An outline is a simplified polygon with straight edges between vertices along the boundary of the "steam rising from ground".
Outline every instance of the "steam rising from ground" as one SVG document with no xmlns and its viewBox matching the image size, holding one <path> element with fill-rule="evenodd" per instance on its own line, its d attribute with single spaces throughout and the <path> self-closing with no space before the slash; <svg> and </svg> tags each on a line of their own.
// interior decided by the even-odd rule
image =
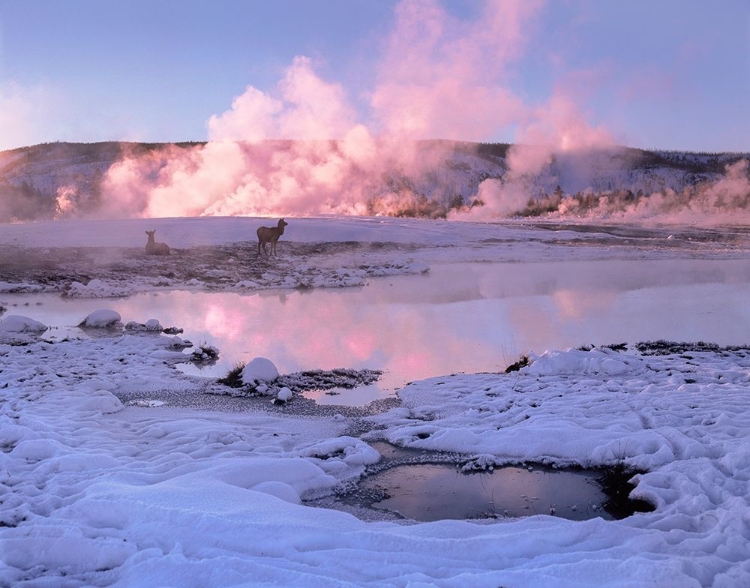
<svg viewBox="0 0 750 588">
<path fill-rule="evenodd" d="M 544 104 L 527 104 L 511 89 L 509 71 L 532 38 L 534 20 L 543 6 L 541 0 L 486 0 L 475 20 L 461 20 L 451 15 L 435 0 L 403 0 L 396 8 L 393 29 L 384 41 L 367 120 L 360 118 L 343 85 L 320 78 L 311 59 L 300 55 L 291 62 L 275 89 L 268 93 L 251 86 L 234 99 L 229 110 L 208 120 L 209 143 L 188 148 L 169 147 L 145 154 L 126 156 L 107 171 L 102 186 L 101 215 L 157 217 L 228 215 L 398 214 L 421 208 L 431 215 L 429 203 L 439 203 L 441 213 L 455 207 L 455 189 L 434 179 L 455 149 L 450 143 L 433 144 L 430 149 L 420 148 L 417 140 L 435 138 L 468 141 L 485 141 L 511 128 L 516 129 L 516 144 L 508 152 L 502 177 L 490 177 L 480 183 L 472 201 L 483 204 L 451 213 L 451 218 L 494 218 L 512 215 L 527 207 L 535 178 L 554 161 L 583 178 L 591 177 L 615 148 L 615 140 L 603 126 L 589 123 L 574 99 L 575 92 L 561 81 Z M 723 206 L 747 180 L 747 165 L 735 168 L 710 192 L 723 195 L 701 199 L 702 204 L 687 202 L 689 195 L 663 194 L 616 210 L 622 216 L 641 217 L 674 212 L 674 208 Z M 586 208 L 568 199 L 546 207 L 556 214 L 612 214 L 608 200 Z M 70 194 L 60 194 L 59 209 L 70 209 Z"/>
<path fill-rule="evenodd" d="M 311 214 L 319 213 L 388 214 L 413 205 L 420 196 L 434 198 L 443 194 L 418 194 L 399 178 L 420 178 L 449 154 L 432 151 L 433 157 L 417 157 L 414 139 L 433 138 L 483 140 L 532 113 L 508 87 L 505 71 L 527 41 L 526 27 L 542 6 L 540 1 L 488 0 L 476 20 L 463 22 L 447 13 L 435 0 L 405 0 L 396 8 L 394 28 L 385 43 L 371 99 L 371 122 L 359 121 L 343 86 L 321 79 L 310 58 L 296 57 L 272 94 L 250 87 L 232 102 L 231 109 L 208 120 L 210 143 L 188 151 L 171 149 L 144 157 L 126 158 L 109 169 L 104 185 L 105 214 L 153 216 Z"/>
<path fill-rule="evenodd" d="M 680 191 L 668 189 L 639 198 L 626 191 L 616 191 L 608 194 L 565 198 L 561 200 L 550 214 L 551 216 L 632 221 L 652 221 L 665 223 L 709 225 L 714 224 L 750 224 L 750 188 L 749 161 L 744 159 L 726 166 L 726 175 L 715 181 L 710 181 L 687 187 Z"/>
</svg>

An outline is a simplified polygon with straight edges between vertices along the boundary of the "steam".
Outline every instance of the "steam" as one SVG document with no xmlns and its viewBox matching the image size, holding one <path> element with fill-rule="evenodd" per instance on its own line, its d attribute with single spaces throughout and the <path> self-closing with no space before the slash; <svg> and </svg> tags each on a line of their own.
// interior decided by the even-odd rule
<svg viewBox="0 0 750 588">
<path fill-rule="evenodd" d="M 614 139 L 604 127 L 589 124 L 563 89 L 558 88 L 546 104 L 530 110 L 518 134 L 521 141 L 510 148 L 507 159 L 508 170 L 502 179 L 488 179 L 480 184 L 476 198 L 484 206 L 472 208 L 469 213 L 455 213 L 452 218 L 462 219 L 507 217 L 517 213 L 523 209 L 534 194 L 534 180 L 556 160 L 571 175 L 586 179 L 592 178 L 604 159 L 611 160 L 617 148 Z"/>
<path fill-rule="evenodd" d="M 212 116 L 207 123 L 209 142 L 193 147 L 169 146 L 154 152 L 127 155 L 108 169 L 102 184 L 100 216 L 168 217 L 209 215 L 298 216 L 323 214 L 444 215 L 457 219 L 502 218 L 522 212 L 531 199 L 544 198 L 537 185 L 538 176 L 555 167 L 584 185 L 603 167 L 611 166 L 617 155 L 616 140 L 603 125 L 591 123 L 579 106 L 574 84 L 560 83 L 545 102 L 527 105 L 511 88 L 510 75 L 514 64 L 532 38 L 534 20 L 543 7 L 542 0 L 485 0 L 474 20 L 461 20 L 446 12 L 437 0 L 403 0 L 395 9 L 393 29 L 384 41 L 366 118 L 361 117 L 342 84 L 321 78 L 309 57 L 296 56 L 275 87 L 266 92 L 249 85 L 226 112 Z M 456 203 L 456 188 L 441 179 L 440 172 L 455 154 L 456 146 L 448 141 L 425 145 L 418 140 L 486 141 L 514 128 L 516 144 L 508 151 L 503 176 L 486 178 L 459 208 Z M 666 210 L 672 200 L 689 209 L 699 205 L 687 202 L 687 195 L 665 194 L 617 208 L 619 214 L 649 216 L 655 209 Z M 573 214 L 614 215 L 606 200 L 586 208 L 569 198 L 546 206 L 560 217 Z M 742 174 L 734 169 L 712 189 L 726 196 L 700 198 L 720 206 Z M 66 191 L 58 197 L 58 210 L 69 212 L 73 198 Z"/>
<path fill-rule="evenodd" d="M 591 218 L 606 218 L 614 220 L 641 221 L 651 221 L 663 223 L 711 225 L 722 224 L 750 224 L 750 161 L 743 159 L 726 166 L 724 176 L 715 181 L 704 182 L 695 186 L 687 187 L 679 192 L 669 189 L 653 193 L 647 196 L 633 199 L 622 193 L 603 195 L 599 197 L 596 206 L 584 211 L 575 198 L 571 199 L 567 206 L 561 204 L 556 213 L 562 217 L 573 215 Z"/>
<path fill-rule="evenodd" d="M 396 23 L 393 31 L 387 40 L 375 90 L 371 102 L 380 127 L 387 135 L 411 139 L 437 138 L 476 141 L 485 140 L 496 132 L 517 121 L 526 109 L 521 99 L 507 88 L 507 69 L 510 63 L 521 54 L 527 39 L 525 28 L 542 7 L 539 0 L 501 0 L 486 2 L 479 17 L 474 22 L 463 22 L 451 17 L 434 0 L 416 0 L 401 3 L 396 9 Z"/>
<path fill-rule="evenodd" d="M 107 172 L 103 186 L 103 215 L 168 216 L 228 215 L 395 214 L 420 207 L 430 210 L 429 202 L 448 199 L 449 187 L 432 186 L 430 194 L 419 193 L 413 185 L 449 158 L 453 147 L 419 149 L 415 139 L 487 140 L 522 116 L 528 108 L 507 88 L 506 67 L 520 55 L 527 36 L 523 30 L 541 8 L 541 1 L 488 0 L 476 21 L 462 21 L 448 14 L 435 0 L 405 0 L 396 8 L 394 29 L 385 41 L 371 100 L 371 121 L 359 120 L 343 85 L 320 78 L 311 59 L 298 55 L 289 66 L 274 91 L 267 93 L 251 86 L 234 99 L 229 110 L 208 120 L 209 143 L 188 150 L 171 148 L 144 156 L 123 158 Z"/>
<path fill-rule="evenodd" d="M 250 86 L 234 101 L 230 110 L 208 121 L 211 139 L 207 144 L 187 150 L 173 147 L 145 156 L 127 157 L 112 166 L 106 175 L 103 188 L 106 195 L 105 215 L 137 214 L 148 217 L 164 216 L 308 214 L 330 213 L 347 214 L 366 214 L 368 204 L 380 199 L 386 201 L 393 195 L 381 181 L 384 174 L 418 175 L 431 161 L 416 161 L 412 147 L 383 137 L 374 137 L 367 127 L 357 121 L 342 86 L 320 79 L 309 59 L 298 56 L 287 70 L 275 97 Z"/>
<path fill-rule="evenodd" d="M 42 86 L 23 86 L 15 82 L 5 82 L 0 85 L 0 150 L 10 149 L 34 143 L 43 135 L 45 125 L 51 121 L 46 109 L 55 99 L 51 91 Z"/>
<path fill-rule="evenodd" d="M 212 116 L 208 123 L 210 141 L 245 141 L 253 143 L 269 139 L 285 138 L 306 141 L 319 141 L 344 137 L 355 127 L 355 112 L 348 102 L 344 89 L 338 84 L 326 82 L 316 75 L 312 62 L 309 58 L 298 55 L 287 69 L 284 77 L 278 84 L 279 98 L 275 98 L 250 86 L 243 94 L 235 99 L 230 110 L 219 116 Z"/>
</svg>

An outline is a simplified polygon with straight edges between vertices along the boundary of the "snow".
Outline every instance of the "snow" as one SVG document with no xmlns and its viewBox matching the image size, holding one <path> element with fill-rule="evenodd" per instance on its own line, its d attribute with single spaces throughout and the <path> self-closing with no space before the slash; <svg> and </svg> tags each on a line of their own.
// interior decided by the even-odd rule
<svg viewBox="0 0 750 588">
<path fill-rule="evenodd" d="M 37 340 L 48 328 L 45 324 L 25 316 L 21 315 L 6 315 L 0 322 L 0 343 L 13 344 L 23 344 Z"/>
<path fill-rule="evenodd" d="M 28 317 L 20 315 L 6 315 L 0 322 L 0 331 L 11 333 L 36 333 L 45 331 L 47 326 L 38 321 L 32 319 Z"/>
<path fill-rule="evenodd" d="M 121 316 L 117 311 L 110 309 L 99 309 L 90 313 L 81 324 L 81 326 L 92 328 L 111 328 L 117 326 L 121 321 Z"/>
<path fill-rule="evenodd" d="M 85 285 L 74 280 L 69 286 L 65 293 L 66 296 L 72 298 L 111 298 L 127 296 L 133 293 L 131 289 L 127 288 L 115 287 L 98 279 L 92 279 Z"/>
<path fill-rule="evenodd" d="M 158 315 L 137 329 L 84 339 L 48 343 L 23 332 L 35 322 L 17 314 L 0 320 L 0 331 L 31 336 L 23 342 L 0 340 L 0 586 L 511 586 L 515 587 L 634 586 L 735 588 L 750 585 L 750 354 L 746 349 L 678 348 L 657 356 L 629 348 L 532 350 L 528 365 L 513 373 L 452 374 L 414 382 L 397 392 L 401 402 L 363 416 L 331 411 L 294 412 L 298 399 L 290 393 L 284 405 L 206 394 L 206 379 L 186 375 L 173 367 L 184 359 L 181 339 L 157 332 Z M 409 448 L 454 451 L 478 467 L 529 462 L 582 466 L 623 464 L 640 470 L 633 495 L 653 503 L 657 509 L 617 521 L 571 521 L 548 515 L 486 521 L 442 520 L 428 523 L 360 520 L 348 512 L 308 506 L 306 500 L 328 496 L 338 485 L 355 481 L 380 458 L 372 443 L 381 439 Z M 326 219 L 305 225 L 311 232 L 327 223 L 327 239 L 345 241 L 362 226 L 383 226 L 376 239 L 407 244 L 418 238 L 427 250 L 404 265 L 497 254 L 499 249 L 524 261 L 552 246 L 552 231 L 540 230 L 534 243 L 525 239 L 531 230 L 398 220 Z M 675 255 L 674 251 L 606 244 L 590 243 L 581 255 L 644 258 Z M 687 245 L 679 255 L 750 258 L 750 248 L 740 241 L 733 248 L 703 243 L 695 253 Z M 244 382 L 273 382 L 279 374 L 271 358 L 258 357 L 244 366 Z M 59 234 L 30 225 L 12 225 L 12 232 L 21 239 L 60 239 Z M 84 321 L 100 327 L 123 319 L 117 312 L 99 308 Z M 170 244 L 189 231 L 173 218 Z M 578 255 L 581 250 L 563 245 L 550 256 Z M 458 250 L 462 234 L 478 251 Z M 230 234 L 238 219 L 226 219 L 222 235 Z M 111 233 L 126 235 L 133 226 L 129 221 Z M 366 260 L 380 253 L 358 252 Z M 331 269 L 345 267 L 333 258 Z"/>
<path fill-rule="evenodd" d="M 278 370 L 272 361 L 266 358 L 260 357 L 256 357 L 245 365 L 241 372 L 241 378 L 243 383 L 256 386 L 262 383 L 268 383 L 272 382 L 278 378 L 279 374 Z"/>
<path fill-rule="evenodd" d="M 293 398 L 293 394 L 291 390 L 287 387 L 282 387 L 277 394 L 276 399 L 281 402 L 288 402 Z"/>
</svg>

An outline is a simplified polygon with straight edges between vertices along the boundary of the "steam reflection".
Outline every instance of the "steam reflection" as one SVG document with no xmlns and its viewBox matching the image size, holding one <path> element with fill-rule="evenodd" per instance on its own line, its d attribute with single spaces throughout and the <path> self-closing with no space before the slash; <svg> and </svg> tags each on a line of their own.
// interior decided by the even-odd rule
<svg viewBox="0 0 750 588">
<path fill-rule="evenodd" d="M 427 276 L 404 276 L 378 279 L 359 289 L 324 290 L 256 293 L 169 291 L 143 294 L 124 299 L 65 300 L 53 295 L 5 295 L 0 298 L 13 314 L 24 314 L 51 326 L 72 328 L 94 309 L 111 308 L 120 313 L 124 322 L 158 319 L 163 326 L 179 326 L 193 343 L 208 343 L 220 349 L 220 362 L 195 373 L 223 377 L 233 366 L 259 356 L 271 359 L 282 373 L 311 369 L 364 368 L 385 370 L 381 381 L 364 395 L 386 394 L 412 380 L 458 372 L 500 371 L 524 352 L 576 346 L 661 339 L 710 341 L 725 345 L 747 343 L 747 327 L 750 317 L 750 264 L 746 261 L 675 261 L 671 260 L 506 264 L 447 264 L 434 266 Z M 347 404 L 353 391 L 334 396 L 321 395 L 320 402 Z"/>
</svg>

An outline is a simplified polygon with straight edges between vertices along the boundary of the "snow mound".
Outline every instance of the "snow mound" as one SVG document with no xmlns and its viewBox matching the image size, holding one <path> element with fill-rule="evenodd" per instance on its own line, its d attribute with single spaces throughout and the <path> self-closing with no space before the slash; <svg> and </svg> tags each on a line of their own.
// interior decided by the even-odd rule
<svg viewBox="0 0 750 588">
<path fill-rule="evenodd" d="M 322 460 L 329 460 L 335 458 L 340 459 L 349 466 L 359 466 L 370 465 L 378 462 L 381 458 L 380 453 L 362 440 L 348 436 L 343 436 L 332 439 L 329 439 L 304 448 L 298 453 L 302 457 L 314 458 Z"/>
<path fill-rule="evenodd" d="M 40 322 L 22 315 L 9 315 L 0 320 L 0 331 L 8 333 L 40 333 L 46 331 L 48 327 Z"/>
<path fill-rule="evenodd" d="M 570 349 L 563 351 L 546 351 L 540 357 L 532 353 L 529 356 L 530 364 L 523 370 L 530 375 L 539 376 L 572 375 L 594 375 L 596 374 L 619 375 L 632 371 L 643 363 L 632 355 L 624 358 L 614 351 L 604 349 L 586 350 L 578 350 Z"/>
<path fill-rule="evenodd" d="M 256 386 L 261 383 L 266 382 L 272 382 L 280 376 L 277 368 L 269 359 L 258 357 L 250 361 L 243 369 L 241 373 L 241 378 L 244 384 Z"/>
<path fill-rule="evenodd" d="M 125 326 L 125 330 L 130 331 L 162 332 L 164 330 L 160 322 L 156 319 L 150 319 L 144 323 L 139 323 L 135 321 L 129 321 Z"/>
<path fill-rule="evenodd" d="M 84 411 L 92 411 L 103 415 L 117 413 L 123 409 L 123 405 L 121 401 L 109 391 L 105 390 L 98 390 L 92 394 L 81 403 L 80 409 Z"/>
<path fill-rule="evenodd" d="M 79 326 L 90 328 L 116 328 L 121 322 L 121 315 L 113 309 L 98 309 L 89 314 Z"/>
<path fill-rule="evenodd" d="M 65 296 L 72 298 L 116 298 L 128 296 L 132 294 L 132 289 L 110 285 L 98 279 L 92 279 L 85 285 L 79 282 L 75 281 L 71 283 L 64 293 Z"/>
<path fill-rule="evenodd" d="M 292 399 L 293 395 L 292 391 L 286 387 L 282 387 L 277 394 L 276 400 L 281 403 L 286 403 Z"/>
<path fill-rule="evenodd" d="M 286 483 L 277 481 L 266 481 L 251 487 L 250 490 L 258 492 L 262 492 L 276 497 L 286 502 L 294 504 L 301 504 L 301 499 L 298 493 L 293 487 Z"/>
</svg>

